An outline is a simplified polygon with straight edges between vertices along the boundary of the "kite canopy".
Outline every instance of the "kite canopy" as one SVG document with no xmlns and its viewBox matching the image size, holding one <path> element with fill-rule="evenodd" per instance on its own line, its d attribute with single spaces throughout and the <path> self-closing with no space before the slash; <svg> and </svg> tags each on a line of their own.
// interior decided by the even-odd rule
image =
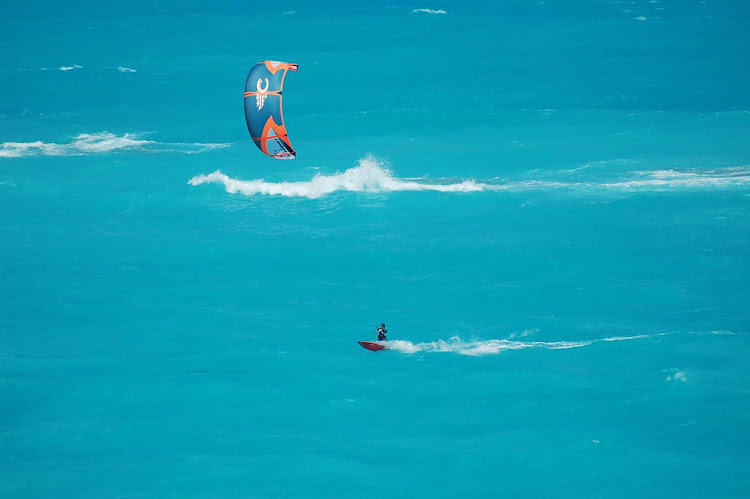
<svg viewBox="0 0 750 499">
<path fill-rule="evenodd" d="M 284 123 L 282 105 L 282 94 L 284 79 L 288 70 L 297 71 L 297 64 L 274 61 L 262 61 L 251 68 L 246 81 L 244 96 L 244 107 L 247 126 L 253 141 L 262 152 L 273 158 L 282 159 L 292 159 L 296 158 L 296 153 L 290 143 Z"/>
</svg>

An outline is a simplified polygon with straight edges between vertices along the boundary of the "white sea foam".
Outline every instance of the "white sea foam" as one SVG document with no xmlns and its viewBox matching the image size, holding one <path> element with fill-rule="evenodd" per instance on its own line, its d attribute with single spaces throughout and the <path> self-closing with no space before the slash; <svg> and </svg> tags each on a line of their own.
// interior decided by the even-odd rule
<svg viewBox="0 0 750 499">
<path fill-rule="evenodd" d="M 642 189 L 689 188 L 720 187 L 750 185 L 750 169 L 746 167 L 736 167 L 705 170 L 670 170 L 640 171 L 634 172 L 635 179 L 600 184 L 604 187 L 615 189 Z"/>
<path fill-rule="evenodd" d="M 228 148 L 232 145 L 228 143 L 205 143 L 197 142 L 195 143 L 183 143 L 163 144 L 166 146 L 176 147 L 179 152 L 183 152 L 186 154 L 191 154 L 200 153 L 216 149 Z"/>
<path fill-rule="evenodd" d="M 512 339 L 518 337 L 527 337 L 535 334 L 539 331 L 536 329 L 532 330 L 525 330 L 519 334 L 520 333 L 512 333 L 509 338 Z"/>
<path fill-rule="evenodd" d="M 195 176 L 188 183 L 195 186 L 206 183 L 216 183 L 223 184 L 227 192 L 249 195 L 276 195 L 294 197 L 318 198 L 337 191 L 364 192 L 427 191 L 452 192 L 475 192 L 485 190 L 491 186 L 471 180 L 446 184 L 415 180 L 405 180 L 394 177 L 382 162 L 371 156 L 367 156 L 359 161 L 359 165 L 343 172 L 330 175 L 316 174 L 310 181 L 292 182 L 267 182 L 263 179 L 246 181 L 231 178 L 219 171 L 206 175 Z"/>
<path fill-rule="evenodd" d="M 625 341 L 637 339 L 641 339 L 658 336 L 663 336 L 669 333 L 658 333 L 656 334 L 646 334 L 631 336 L 622 336 L 603 338 L 596 341 L 604 341 L 608 342 L 619 341 Z"/>
<path fill-rule="evenodd" d="M 119 151 L 138 150 L 142 151 L 195 153 L 226 146 L 229 144 L 183 143 L 164 143 L 140 138 L 137 134 L 127 133 L 119 136 L 108 132 L 101 132 L 92 134 L 80 134 L 68 143 L 49 143 L 41 141 L 25 142 L 7 142 L 0 144 L 0 157 L 10 158 L 34 156 L 70 156 L 96 154 L 104 154 Z"/>
<path fill-rule="evenodd" d="M 329 175 L 318 173 L 309 181 L 291 181 L 271 182 L 263 179 L 245 180 L 230 177 L 218 170 L 212 173 L 193 177 L 188 183 L 195 186 L 208 183 L 223 184 L 227 192 L 248 195 L 272 195 L 295 197 L 319 198 L 338 191 L 376 193 L 404 191 L 434 191 L 448 193 L 472 193 L 486 191 L 527 191 L 568 190 L 585 192 L 610 191 L 662 191 L 672 189 L 718 188 L 750 185 L 750 167 L 725 168 L 701 171 L 687 171 L 667 170 L 630 172 L 630 179 L 620 179 L 614 182 L 568 182 L 543 179 L 507 182 L 483 182 L 472 179 L 446 179 L 430 180 L 423 178 L 400 178 L 395 176 L 382 161 L 370 155 L 359 160 L 358 165 L 343 172 Z"/>
<path fill-rule="evenodd" d="M 666 381 L 672 381 L 687 382 L 688 380 L 687 376 L 685 372 L 677 369 L 671 369 L 666 371 L 670 373 L 666 378 Z"/>
<path fill-rule="evenodd" d="M 121 66 L 117 68 L 118 70 L 119 71 L 125 73 L 133 73 L 137 72 L 137 70 L 127 67 L 126 67 Z"/>
<path fill-rule="evenodd" d="M 83 67 L 82 66 L 75 64 L 72 66 L 63 66 L 59 67 L 59 70 L 64 71 L 68 71 L 76 69 L 80 69 Z M 44 69 L 46 68 L 41 68 Z"/>
<path fill-rule="evenodd" d="M 432 14 L 436 15 L 447 14 L 447 11 L 441 9 L 435 10 L 436 9 L 422 8 L 417 8 L 419 9 L 414 9 L 410 12 L 415 13 L 423 13 Z"/>
<path fill-rule="evenodd" d="M 522 341 L 498 339 L 479 341 L 465 341 L 456 336 L 446 340 L 438 340 L 434 342 L 415 343 L 403 340 L 391 340 L 387 342 L 390 349 L 412 354 L 421 352 L 456 353 L 463 355 L 474 356 L 491 355 L 510 350 L 535 349 L 563 350 L 586 347 L 599 342 L 630 341 L 666 335 L 670 333 L 659 333 L 657 334 L 646 334 L 605 338 L 591 340 L 573 341 Z"/>
</svg>

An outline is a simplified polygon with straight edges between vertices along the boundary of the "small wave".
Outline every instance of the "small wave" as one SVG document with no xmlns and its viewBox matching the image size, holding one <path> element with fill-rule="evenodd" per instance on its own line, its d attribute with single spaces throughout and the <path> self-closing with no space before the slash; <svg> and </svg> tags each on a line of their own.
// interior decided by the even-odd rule
<svg viewBox="0 0 750 499">
<path fill-rule="evenodd" d="M 453 337 L 448 340 L 439 340 L 434 342 L 418 343 L 402 340 L 388 340 L 388 348 L 410 354 L 423 352 L 454 353 L 471 356 L 493 355 L 510 350 L 535 349 L 562 350 L 585 347 L 599 342 L 630 341 L 667 335 L 671 333 L 658 333 L 656 334 L 646 334 L 605 338 L 581 341 L 553 341 L 549 342 L 539 341 L 522 341 L 497 339 L 482 341 L 464 341 L 457 337 Z"/>
<path fill-rule="evenodd" d="M 313 199 L 338 191 L 363 192 L 375 193 L 380 192 L 411 191 L 474 192 L 486 190 L 489 186 L 472 180 L 445 184 L 422 181 L 398 179 L 378 160 L 370 155 L 359 161 L 358 166 L 337 174 L 329 175 L 316 174 L 311 181 L 293 182 L 267 182 L 263 179 L 246 181 L 231 178 L 219 171 L 210 174 L 193 177 L 188 183 L 195 186 L 207 183 L 222 183 L 228 193 L 240 193 L 250 196 L 258 194 L 265 195 L 277 195 L 291 197 L 305 197 Z"/>
<path fill-rule="evenodd" d="M 662 170 L 630 172 L 631 178 L 610 182 L 578 182 L 547 180 L 531 180 L 500 183 L 455 178 L 431 180 L 423 178 L 398 178 L 377 158 L 370 155 L 360 160 L 357 166 L 340 173 L 326 175 L 318 173 L 309 181 L 295 181 L 270 182 L 263 179 L 247 180 L 232 178 L 218 170 L 212 173 L 191 178 L 188 183 L 194 186 L 210 183 L 222 184 L 228 193 L 240 193 L 248 196 L 259 195 L 274 195 L 290 197 L 305 197 L 314 199 L 339 191 L 374 193 L 406 191 L 432 191 L 448 193 L 472 193 L 486 191 L 530 191 L 563 190 L 582 192 L 664 191 L 674 189 L 718 188 L 750 185 L 750 167 L 740 167 L 695 171 Z"/>
<path fill-rule="evenodd" d="M 71 143 L 47 143 L 42 141 L 24 142 L 7 142 L 0 144 L 0 157 L 11 158 L 34 156 L 75 156 L 80 155 L 103 154 L 125 150 L 144 150 L 162 152 L 167 151 L 189 153 L 201 152 L 221 147 L 225 147 L 229 144 L 181 143 L 162 143 L 155 141 L 142 139 L 136 134 L 126 133 L 120 136 L 107 132 L 90 134 L 79 134 Z"/>
<path fill-rule="evenodd" d="M 417 8 L 419 9 L 414 9 L 410 12 L 415 13 L 424 13 L 436 15 L 442 15 L 447 14 L 447 11 L 441 9 L 435 10 L 436 9 L 422 8 Z"/>
<path fill-rule="evenodd" d="M 82 68 L 82 66 L 75 64 L 72 66 L 63 66 L 59 67 L 59 70 L 62 71 L 68 71 Z M 47 68 L 41 68 L 43 70 Z"/>
<path fill-rule="evenodd" d="M 133 73 L 137 72 L 137 70 L 127 67 L 120 66 L 116 69 L 118 69 L 118 71 L 125 73 Z"/>
</svg>

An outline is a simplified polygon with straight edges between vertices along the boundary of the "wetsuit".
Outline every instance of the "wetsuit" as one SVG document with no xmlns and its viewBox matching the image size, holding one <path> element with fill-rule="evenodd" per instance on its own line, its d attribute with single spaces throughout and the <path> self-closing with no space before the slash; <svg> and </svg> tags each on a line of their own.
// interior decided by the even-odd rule
<svg viewBox="0 0 750 499">
<path fill-rule="evenodd" d="M 379 328 L 377 332 L 378 334 L 378 338 L 377 336 L 378 341 L 387 341 L 386 334 L 387 334 L 387 330 L 383 328 Z"/>
</svg>

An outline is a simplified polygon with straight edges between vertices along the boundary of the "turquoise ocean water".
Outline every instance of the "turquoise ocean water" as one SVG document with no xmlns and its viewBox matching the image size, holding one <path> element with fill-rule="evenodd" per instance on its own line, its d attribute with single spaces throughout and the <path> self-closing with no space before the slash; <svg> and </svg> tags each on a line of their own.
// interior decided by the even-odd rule
<svg viewBox="0 0 750 499">
<path fill-rule="evenodd" d="M 746 497 L 750 488 L 750 36 L 750 9 L 744 1 L 554 1 L 430 2 L 238 2 L 18 3 L 3 10 L 0 76 L 0 497 Z M 285 80 L 285 120 L 299 159 L 286 162 L 267 159 L 253 146 L 244 124 L 242 93 L 248 68 L 265 58 L 300 64 Z M 393 350 L 372 353 L 357 346 L 385 321 Z"/>
</svg>

